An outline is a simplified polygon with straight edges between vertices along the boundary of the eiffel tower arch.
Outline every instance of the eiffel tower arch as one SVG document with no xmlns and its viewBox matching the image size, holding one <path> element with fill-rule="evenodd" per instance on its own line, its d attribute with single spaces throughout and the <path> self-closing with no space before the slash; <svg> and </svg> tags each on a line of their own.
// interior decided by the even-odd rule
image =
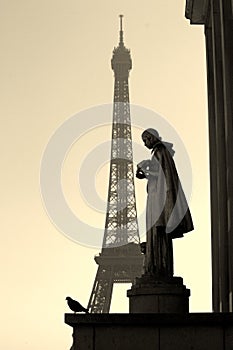
<svg viewBox="0 0 233 350">
<path fill-rule="evenodd" d="M 90 298 L 88 308 L 91 313 L 109 313 L 113 287 L 114 283 L 132 283 L 136 277 L 141 275 L 143 258 L 140 249 L 140 241 L 138 227 L 135 194 L 133 163 L 129 94 L 129 87 L 128 83 L 129 73 L 132 67 L 132 62 L 129 50 L 125 47 L 123 39 L 122 18 L 120 14 L 120 38 L 118 46 L 114 48 L 111 63 L 115 78 L 114 91 L 112 132 L 112 141 L 109 184 L 107 209 L 104 235 L 101 253 L 95 258 L 98 268 Z"/>
</svg>

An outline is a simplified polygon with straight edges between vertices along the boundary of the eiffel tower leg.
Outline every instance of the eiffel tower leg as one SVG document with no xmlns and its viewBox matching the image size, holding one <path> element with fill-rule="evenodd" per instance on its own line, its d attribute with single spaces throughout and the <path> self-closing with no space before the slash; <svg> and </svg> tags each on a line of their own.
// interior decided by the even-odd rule
<svg viewBox="0 0 233 350">
<path fill-rule="evenodd" d="M 93 288 L 88 305 L 88 308 L 91 313 L 108 313 L 110 309 L 110 307 L 113 285 L 113 270 L 111 266 L 99 266 L 98 269 Z"/>
</svg>

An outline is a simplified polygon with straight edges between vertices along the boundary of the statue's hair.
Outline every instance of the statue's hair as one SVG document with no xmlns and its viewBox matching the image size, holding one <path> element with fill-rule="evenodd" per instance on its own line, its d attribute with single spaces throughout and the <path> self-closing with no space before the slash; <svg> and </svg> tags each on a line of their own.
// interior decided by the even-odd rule
<svg viewBox="0 0 233 350">
<path fill-rule="evenodd" d="M 152 128 L 150 128 L 146 129 L 142 134 L 142 137 L 147 134 L 149 134 L 155 137 L 160 140 L 162 139 L 159 134 L 158 131 Z"/>
</svg>

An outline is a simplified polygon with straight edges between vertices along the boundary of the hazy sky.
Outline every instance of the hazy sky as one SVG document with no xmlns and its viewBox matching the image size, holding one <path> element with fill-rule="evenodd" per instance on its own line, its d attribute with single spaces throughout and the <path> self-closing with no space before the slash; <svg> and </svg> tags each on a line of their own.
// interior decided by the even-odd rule
<svg viewBox="0 0 233 350">
<path fill-rule="evenodd" d="M 2 347 L 6 350 L 47 350 L 54 349 L 59 350 L 70 349 L 72 329 L 63 323 L 64 312 L 69 312 L 64 298 L 69 295 L 87 305 L 97 268 L 93 258 L 100 251 L 73 242 L 64 236 L 51 221 L 45 210 L 40 191 L 40 165 L 45 148 L 56 129 L 75 114 L 88 108 L 112 102 L 114 80 L 110 64 L 113 47 L 118 45 L 118 14 L 124 13 L 124 31 L 125 45 L 131 49 L 133 68 L 130 74 L 130 99 L 132 103 L 159 113 L 174 128 L 186 147 L 193 170 L 192 195 L 190 204 L 195 230 L 182 239 L 175 241 L 175 275 L 183 277 L 185 285 L 191 289 L 190 311 L 211 311 L 211 293 L 209 201 L 208 131 L 204 33 L 202 26 L 191 26 L 184 16 L 185 0 L 112 1 L 46 0 L 0 0 L 1 8 L 0 32 L 1 52 L 1 112 L 2 124 L 1 133 L 2 167 L 1 270 L 2 288 L 1 299 Z M 104 213 L 98 213 L 81 198 L 78 189 L 77 176 L 80 166 L 93 147 L 110 138 L 110 131 L 107 127 L 99 134 L 95 129 L 74 144 L 64 163 L 62 178 L 64 194 L 71 209 L 82 221 L 104 229 Z M 95 180 L 97 193 L 105 201 L 108 182 L 106 165 L 96 172 Z M 122 284 L 114 294 L 112 311 L 127 312 L 127 299 Z M 136 182 L 136 189 L 139 211 L 143 210 L 145 201 L 145 183 L 140 185 Z M 132 132 L 136 145 L 141 143 L 139 129 Z M 181 180 L 187 166 L 178 161 Z M 158 125 L 147 125 L 153 127 L 160 129 Z M 85 122 L 80 117 L 80 126 Z M 113 116 L 109 113 L 109 124 Z"/>
</svg>

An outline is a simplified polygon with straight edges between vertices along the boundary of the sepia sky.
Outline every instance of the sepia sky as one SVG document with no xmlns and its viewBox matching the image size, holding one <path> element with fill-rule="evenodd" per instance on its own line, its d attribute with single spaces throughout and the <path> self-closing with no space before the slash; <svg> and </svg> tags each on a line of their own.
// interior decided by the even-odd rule
<svg viewBox="0 0 233 350">
<path fill-rule="evenodd" d="M 100 250 L 76 243 L 64 235 L 49 217 L 42 199 L 40 185 L 40 171 L 41 161 L 46 147 L 54 132 L 73 116 L 82 111 L 112 102 L 114 78 L 110 63 L 113 47 L 118 45 L 119 14 L 124 14 L 124 39 L 126 47 L 130 48 L 133 64 L 129 82 L 131 103 L 145 109 L 154 111 L 173 128 L 185 146 L 192 169 L 192 181 L 187 175 L 188 162 L 181 155 L 174 139 L 165 140 L 174 143 L 177 165 L 181 180 L 192 194 L 189 203 L 194 222 L 195 230 L 174 243 L 175 275 L 183 277 L 185 285 L 191 289 L 190 312 L 211 312 L 211 273 L 209 199 L 208 129 L 204 31 L 202 26 L 191 26 L 184 16 L 185 0 L 110 1 L 50 0 L 0 0 L 1 8 L 0 20 L 1 64 L 1 159 L 2 165 L 1 202 L 1 322 L 2 326 L 1 347 L 5 350 L 48 350 L 53 348 L 59 350 L 70 349 L 72 329 L 64 324 L 63 317 L 68 310 L 65 300 L 67 295 L 77 298 L 83 305 L 87 305 L 97 269 L 93 258 Z M 111 132 L 109 125 L 103 127 L 101 117 L 97 112 L 95 121 L 99 126 L 88 131 L 71 146 L 62 167 L 62 184 L 65 198 L 72 211 L 83 222 L 98 228 L 104 228 L 105 215 L 88 204 L 78 188 L 78 174 L 86 157 L 102 142 L 110 140 Z M 106 200 L 108 181 L 108 164 L 104 161 L 95 173 L 96 192 L 102 200 Z M 114 288 L 112 312 L 127 312 L 128 302 L 124 292 L 129 286 L 121 285 Z M 138 210 L 142 212 L 145 206 L 146 184 L 135 180 Z M 133 138 L 135 145 L 141 145 L 140 128 L 133 127 Z M 160 129 L 160 125 L 144 125 L 146 119 L 142 113 L 142 127 L 152 127 Z M 81 127 L 86 127 L 82 112 L 79 118 Z M 169 135 L 163 127 L 165 139 Z M 89 233 L 84 230 L 81 234 L 85 236 Z M 109 112 L 109 124 L 113 116 Z M 132 126 L 135 117 L 132 112 Z M 151 157 L 146 150 L 145 156 Z"/>
</svg>

